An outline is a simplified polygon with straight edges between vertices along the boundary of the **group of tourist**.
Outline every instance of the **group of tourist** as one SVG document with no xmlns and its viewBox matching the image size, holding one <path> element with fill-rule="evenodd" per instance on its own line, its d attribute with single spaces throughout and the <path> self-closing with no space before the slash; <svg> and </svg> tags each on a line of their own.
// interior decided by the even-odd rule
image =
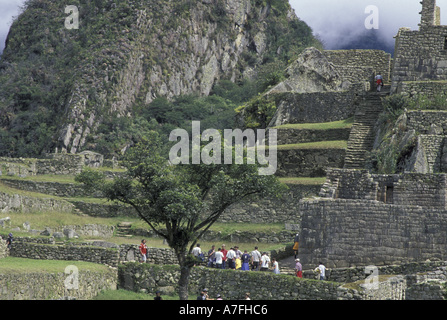
<svg viewBox="0 0 447 320">
<path fill-rule="evenodd" d="M 193 256 L 197 259 L 198 262 L 206 262 L 208 267 L 222 269 L 228 269 L 250 271 L 272 271 L 276 274 L 280 273 L 278 261 L 275 259 L 271 259 L 266 252 L 261 253 L 257 246 L 249 253 L 247 250 L 241 251 L 238 246 L 234 246 L 227 250 L 225 244 L 216 250 L 215 244 L 211 248 L 207 253 L 201 251 L 200 244 L 197 244 L 195 248 L 192 251 Z"/>
<path fill-rule="evenodd" d="M 192 254 L 199 264 L 205 262 L 207 266 L 211 268 L 240 270 L 249 271 L 271 271 L 276 274 L 280 273 L 278 261 L 273 258 L 271 260 L 266 252 L 261 253 L 256 245 L 250 253 L 247 250 L 241 251 L 238 246 L 234 246 L 227 250 L 225 244 L 216 250 L 215 245 L 212 245 L 210 250 L 206 253 L 202 251 L 199 242 L 193 249 Z M 296 276 L 301 278 L 303 277 L 301 261 L 297 257 L 299 246 L 299 234 L 295 235 L 293 250 L 295 254 L 295 272 Z M 147 262 L 148 249 L 144 238 L 139 246 L 141 262 Z M 326 267 L 320 262 L 318 267 L 313 271 L 318 274 L 320 280 L 325 280 L 325 275 Z"/>
</svg>

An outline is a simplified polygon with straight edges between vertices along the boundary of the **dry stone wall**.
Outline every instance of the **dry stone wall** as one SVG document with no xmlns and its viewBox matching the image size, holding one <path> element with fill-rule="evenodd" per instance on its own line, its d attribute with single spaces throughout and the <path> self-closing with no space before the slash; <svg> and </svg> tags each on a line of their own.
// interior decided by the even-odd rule
<svg viewBox="0 0 447 320">
<path fill-rule="evenodd" d="M 405 81 L 418 81 L 431 80 L 429 81 L 447 80 L 447 49 L 445 46 L 447 34 L 447 26 L 425 26 L 416 31 L 401 29 L 396 40 L 396 50 L 392 78 L 392 93 L 400 92 L 399 85 Z"/>
<path fill-rule="evenodd" d="M 78 276 L 77 286 L 67 286 L 66 283 L 68 275 L 63 271 L 55 273 L 38 272 L 30 273 L 16 273 L 4 274 L 0 273 L 0 300 L 33 300 L 68 299 L 87 300 L 93 298 L 103 290 L 112 290 L 117 289 L 117 270 L 108 269 L 103 271 L 98 272 L 86 270 L 79 271 Z"/>
<path fill-rule="evenodd" d="M 277 110 L 269 125 L 271 127 L 292 123 L 316 123 L 336 121 L 347 119 L 353 116 L 360 101 L 361 90 L 356 89 L 347 91 L 337 92 L 298 93 L 286 93 L 272 94 L 276 101 Z"/>
<path fill-rule="evenodd" d="M 384 77 L 384 81 L 387 82 L 390 80 L 391 54 L 385 52 L 380 50 L 325 50 L 324 54 L 328 59 L 331 62 L 336 66 L 336 68 L 341 74 L 346 76 L 356 82 L 360 82 L 362 80 L 368 80 L 373 81 L 375 74 L 380 74 Z M 368 70 L 362 72 L 361 67 Z M 358 75 L 355 73 L 361 73 Z"/>
<path fill-rule="evenodd" d="M 445 230 L 447 229 L 447 214 L 445 210 L 423 208 L 418 206 L 406 206 L 389 204 L 373 201 L 336 199 L 302 201 L 301 205 L 302 219 L 301 223 L 302 229 L 300 235 L 300 255 L 303 259 L 303 265 L 316 265 L 321 261 L 330 267 L 340 267 L 396 264 L 414 261 L 423 261 L 427 259 L 447 259 L 447 238 Z"/>
</svg>

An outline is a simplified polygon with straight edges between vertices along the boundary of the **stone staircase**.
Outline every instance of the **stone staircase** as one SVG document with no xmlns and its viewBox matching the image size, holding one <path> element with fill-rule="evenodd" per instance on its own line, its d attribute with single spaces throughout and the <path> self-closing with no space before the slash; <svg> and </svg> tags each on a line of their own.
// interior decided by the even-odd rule
<svg viewBox="0 0 447 320">
<path fill-rule="evenodd" d="M 349 138 L 347 148 L 345 159 L 344 168 L 351 169 L 360 169 L 364 168 L 368 156 L 368 152 L 372 150 L 375 139 L 375 126 L 377 122 L 379 114 L 383 111 L 382 98 L 388 96 L 390 91 L 390 85 L 383 87 L 381 92 L 367 92 L 363 101 L 359 106 L 356 112 L 354 121 Z"/>
<path fill-rule="evenodd" d="M 132 237 L 132 235 L 130 233 L 130 231 L 132 224 L 131 222 L 123 222 L 125 221 L 118 223 L 115 233 L 115 235 L 119 237 Z"/>
</svg>

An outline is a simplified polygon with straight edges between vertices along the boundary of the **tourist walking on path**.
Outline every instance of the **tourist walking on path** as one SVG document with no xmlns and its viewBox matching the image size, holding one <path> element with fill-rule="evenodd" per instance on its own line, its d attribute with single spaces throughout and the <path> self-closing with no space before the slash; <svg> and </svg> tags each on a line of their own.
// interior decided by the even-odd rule
<svg viewBox="0 0 447 320">
<path fill-rule="evenodd" d="M 13 239 L 13 235 L 14 234 L 10 233 L 9 232 L 8 237 L 6 241 L 7 249 L 10 250 L 12 245 Z"/>
<path fill-rule="evenodd" d="M 248 250 L 244 250 L 244 252 L 241 257 L 241 264 L 242 262 L 241 270 L 248 271 L 249 269 L 250 258 L 251 258 L 247 251 Z"/>
<path fill-rule="evenodd" d="M 144 239 L 143 238 L 139 246 L 139 250 L 142 264 L 147 262 L 147 254 L 148 252 L 146 244 L 146 240 Z"/>
<path fill-rule="evenodd" d="M 315 270 L 316 273 L 319 274 L 319 278 L 320 280 L 324 280 L 325 279 L 325 275 L 326 267 L 322 264 L 324 263 L 320 262 L 318 267 Z"/>
<path fill-rule="evenodd" d="M 300 259 L 298 258 L 296 259 L 295 260 L 296 264 L 295 265 L 295 272 L 297 277 L 302 278 L 302 266 L 300 262 Z"/>
<path fill-rule="evenodd" d="M 258 249 L 257 245 L 251 253 L 252 271 L 254 270 L 257 271 L 259 270 L 259 265 L 261 258 L 261 254 L 258 250 Z"/>
<path fill-rule="evenodd" d="M 280 274 L 280 271 L 278 261 L 275 261 L 277 260 L 273 258 L 272 261 L 272 265 L 273 273 L 276 274 Z"/>
<path fill-rule="evenodd" d="M 293 248 L 295 260 L 297 257 L 297 256 L 299 248 L 299 234 L 298 232 L 295 236 L 294 240 L 294 244 Z"/>
<path fill-rule="evenodd" d="M 377 88 L 377 92 L 380 92 L 382 87 L 383 87 L 384 83 L 383 85 L 383 77 L 379 74 L 380 75 L 376 75 L 375 79 Z"/>
</svg>

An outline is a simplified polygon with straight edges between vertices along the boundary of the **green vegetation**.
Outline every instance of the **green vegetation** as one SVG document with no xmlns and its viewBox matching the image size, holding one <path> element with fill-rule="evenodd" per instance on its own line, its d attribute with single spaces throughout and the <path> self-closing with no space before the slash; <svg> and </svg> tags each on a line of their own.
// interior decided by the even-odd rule
<svg viewBox="0 0 447 320">
<path fill-rule="evenodd" d="M 334 141 L 322 141 L 316 142 L 302 143 L 296 144 L 278 145 L 277 148 L 279 150 L 285 150 L 306 149 L 306 150 L 313 149 L 346 149 L 347 147 L 347 141 L 343 140 L 338 140 Z"/>
<path fill-rule="evenodd" d="M 401 94 L 395 94 L 383 99 L 384 110 L 379 117 L 379 122 L 380 134 L 379 139 L 380 143 L 379 147 L 372 151 L 369 156 L 368 168 L 377 173 L 386 174 L 397 173 L 403 171 L 416 145 L 417 139 L 416 135 L 409 138 L 405 137 L 405 129 L 397 122 L 400 116 L 404 114 L 405 110 L 419 110 L 429 112 L 443 112 L 447 111 L 447 94 L 440 94 L 430 97 L 419 95 L 412 97 L 405 96 Z"/>
<path fill-rule="evenodd" d="M 80 99 L 77 120 L 82 123 L 87 122 L 92 112 L 98 125 L 88 136 L 84 148 L 102 153 L 106 156 L 121 156 L 123 148 L 142 140 L 153 130 L 165 135 L 176 127 L 186 128 L 192 119 L 199 120 L 209 128 L 232 128 L 234 124 L 235 109 L 283 79 L 286 66 L 298 56 L 304 48 L 311 46 L 322 47 L 307 24 L 298 19 L 288 20 L 287 15 L 291 5 L 285 0 L 251 0 L 253 6 L 271 6 L 269 14 L 262 16 L 262 10 L 252 10 L 243 28 L 245 32 L 255 35 L 261 30 L 265 30 L 265 52 L 259 54 L 253 41 L 238 61 L 238 65 L 214 87 L 210 97 L 199 97 L 192 95 L 178 96 L 168 101 L 159 96 L 151 103 L 145 103 L 150 79 L 147 77 L 125 112 L 131 116 L 118 117 L 110 108 L 118 98 L 120 74 L 128 64 L 131 53 L 140 50 L 144 53 L 143 71 L 147 74 L 159 66 L 166 80 L 182 66 L 175 64 L 193 51 L 188 40 L 192 31 L 185 27 L 193 19 L 192 10 L 199 6 L 203 15 L 203 26 L 202 35 L 213 41 L 225 37 L 234 42 L 239 33 L 227 12 L 223 1 L 219 0 L 212 7 L 193 0 L 169 1 L 165 0 L 141 1 L 72 0 L 69 4 L 79 7 L 80 28 L 69 30 L 64 27 L 64 9 L 67 4 L 63 1 L 41 0 L 25 0 L 22 12 L 12 25 L 0 63 L 0 156 L 23 157 L 38 157 L 55 149 L 62 125 L 67 123 L 70 111 L 67 107 L 73 100 Z M 143 27 L 137 24 L 143 10 L 146 16 L 143 22 L 151 21 L 151 26 L 141 31 Z M 248 81 L 241 76 L 248 69 L 257 70 L 257 76 Z M 172 51 L 172 37 L 187 48 Z M 236 75 L 236 83 L 230 85 L 229 79 L 232 73 Z M 208 30 L 208 23 L 216 23 L 216 30 Z M 255 121 L 252 126 L 265 125 L 261 122 Z"/>
<path fill-rule="evenodd" d="M 1 266 L 0 266 L 2 274 L 25 273 L 59 273 L 63 272 L 67 266 L 67 261 L 53 260 L 41 260 L 10 257 L 5 258 L 1 259 Z M 97 272 L 104 271 L 108 271 L 110 267 L 100 264 L 92 263 L 80 261 L 70 261 L 70 265 L 75 263 L 79 271 L 88 270 Z"/>
<path fill-rule="evenodd" d="M 326 181 L 326 177 L 288 177 L 284 178 L 279 178 L 279 180 L 283 183 L 293 185 L 293 184 L 302 185 L 321 185 Z"/>
<path fill-rule="evenodd" d="M 273 129 L 283 129 L 316 130 L 321 130 L 340 129 L 351 128 L 354 122 L 354 118 L 349 118 L 349 119 L 331 122 L 319 123 L 307 123 L 289 124 L 273 127 Z"/>
<path fill-rule="evenodd" d="M 122 289 L 115 290 L 106 290 L 102 291 L 95 297 L 91 300 L 109 300 L 107 301 L 118 300 L 122 301 L 129 300 L 136 300 L 140 301 L 147 300 L 154 300 L 155 294 L 139 293 L 126 290 Z M 180 300 L 178 295 L 162 295 L 162 300 Z M 188 300 L 195 300 L 197 297 L 191 296 Z"/>
</svg>

